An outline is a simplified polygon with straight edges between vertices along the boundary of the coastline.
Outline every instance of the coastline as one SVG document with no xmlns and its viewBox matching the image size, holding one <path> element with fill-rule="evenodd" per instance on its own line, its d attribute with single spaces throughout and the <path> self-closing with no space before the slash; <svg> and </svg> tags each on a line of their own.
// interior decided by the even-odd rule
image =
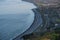
<svg viewBox="0 0 60 40">
<path fill-rule="evenodd" d="M 24 36 L 25 35 L 27 35 L 33 33 L 33 31 L 35 31 L 40 25 L 41 27 L 42 21 L 41 17 L 40 19 L 41 15 L 38 13 L 37 13 L 34 11 L 35 13 L 35 18 L 33 23 L 29 29 L 28 29 L 23 33 L 14 39 L 18 39 Z M 32 9 L 34 10 L 35 10 L 36 9 Z M 38 15 L 39 15 L 39 16 L 38 17 Z M 41 20 L 41 21 L 40 22 L 40 20 Z M 33 30 L 33 28 L 34 28 L 34 29 Z"/>
</svg>

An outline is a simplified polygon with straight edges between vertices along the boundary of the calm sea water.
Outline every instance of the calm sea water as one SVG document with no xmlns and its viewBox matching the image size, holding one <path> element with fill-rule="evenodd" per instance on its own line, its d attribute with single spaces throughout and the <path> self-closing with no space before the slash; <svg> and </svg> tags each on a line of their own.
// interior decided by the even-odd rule
<svg viewBox="0 0 60 40">
<path fill-rule="evenodd" d="M 0 0 L 0 40 L 10 40 L 21 34 L 28 29 L 33 22 L 34 20 L 34 12 L 30 9 L 36 8 L 36 6 L 35 6 L 31 3 L 26 2 L 19 0 Z"/>
</svg>

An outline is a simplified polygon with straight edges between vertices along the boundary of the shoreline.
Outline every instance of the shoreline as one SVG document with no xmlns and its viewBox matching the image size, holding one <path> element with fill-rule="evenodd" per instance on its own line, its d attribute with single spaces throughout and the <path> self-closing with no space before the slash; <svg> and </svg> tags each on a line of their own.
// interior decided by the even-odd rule
<svg viewBox="0 0 60 40">
<path fill-rule="evenodd" d="M 24 36 L 24 35 L 27 35 L 33 33 L 33 31 L 35 31 L 41 25 L 42 22 L 42 19 L 40 18 L 42 16 L 38 13 L 35 12 L 35 18 L 33 23 L 30 28 L 28 29 L 26 31 L 14 39 L 18 39 Z M 34 11 L 35 9 L 33 9 Z M 37 17 L 39 18 L 37 19 Z M 38 16 L 39 15 L 39 16 Z M 41 20 L 41 21 L 40 20 Z M 39 21 L 40 21 L 40 22 Z M 34 29 L 33 28 L 34 28 Z"/>
</svg>

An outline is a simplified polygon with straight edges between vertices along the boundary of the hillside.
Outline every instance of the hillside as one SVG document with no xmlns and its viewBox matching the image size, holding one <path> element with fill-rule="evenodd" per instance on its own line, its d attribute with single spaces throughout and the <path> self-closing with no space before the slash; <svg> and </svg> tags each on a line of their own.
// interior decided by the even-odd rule
<svg viewBox="0 0 60 40">
<path fill-rule="evenodd" d="M 34 31 L 34 36 L 28 35 L 29 36 L 24 36 L 29 40 L 31 39 L 32 40 L 38 40 L 36 39 L 41 40 L 51 40 L 52 37 L 52 40 L 56 40 L 58 39 L 59 40 L 60 37 L 56 37 L 58 36 L 54 33 L 57 32 L 55 33 L 59 33 L 60 32 L 60 2 L 59 4 L 60 0 L 23 0 L 26 1 L 33 3 L 37 6 L 37 10 L 36 8 L 37 12 L 39 12 L 41 15 L 43 20 L 43 24 L 42 28 L 38 28 L 36 29 L 38 30 Z M 53 33 L 51 34 L 50 32 L 55 32 Z M 37 35 L 38 35 L 38 37 L 34 37 Z M 39 31 L 39 32 L 36 33 L 36 31 Z M 45 35 L 45 33 L 49 33 L 47 34 Z M 41 36 L 42 34 L 43 36 L 43 37 Z M 46 28 L 46 32 L 45 30 Z M 40 27 L 41 27 L 41 26 L 40 25 Z M 43 29 L 44 29 L 44 30 L 43 31 Z M 59 29 L 59 30 L 58 31 L 58 29 Z M 40 36 L 40 37 L 39 38 L 39 36 Z M 48 38 L 47 39 L 47 37 L 48 37 Z M 57 39 L 55 39 L 55 38 L 56 38 Z M 44 35 L 43 35 L 43 34 L 44 34 Z M 60 34 L 59 34 L 59 35 L 60 35 Z"/>
<path fill-rule="evenodd" d="M 39 6 L 56 6 L 60 4 L 60 0 L 24 0 L 22 1 L 27 1 L 35 4 Z"/>
</svg>

